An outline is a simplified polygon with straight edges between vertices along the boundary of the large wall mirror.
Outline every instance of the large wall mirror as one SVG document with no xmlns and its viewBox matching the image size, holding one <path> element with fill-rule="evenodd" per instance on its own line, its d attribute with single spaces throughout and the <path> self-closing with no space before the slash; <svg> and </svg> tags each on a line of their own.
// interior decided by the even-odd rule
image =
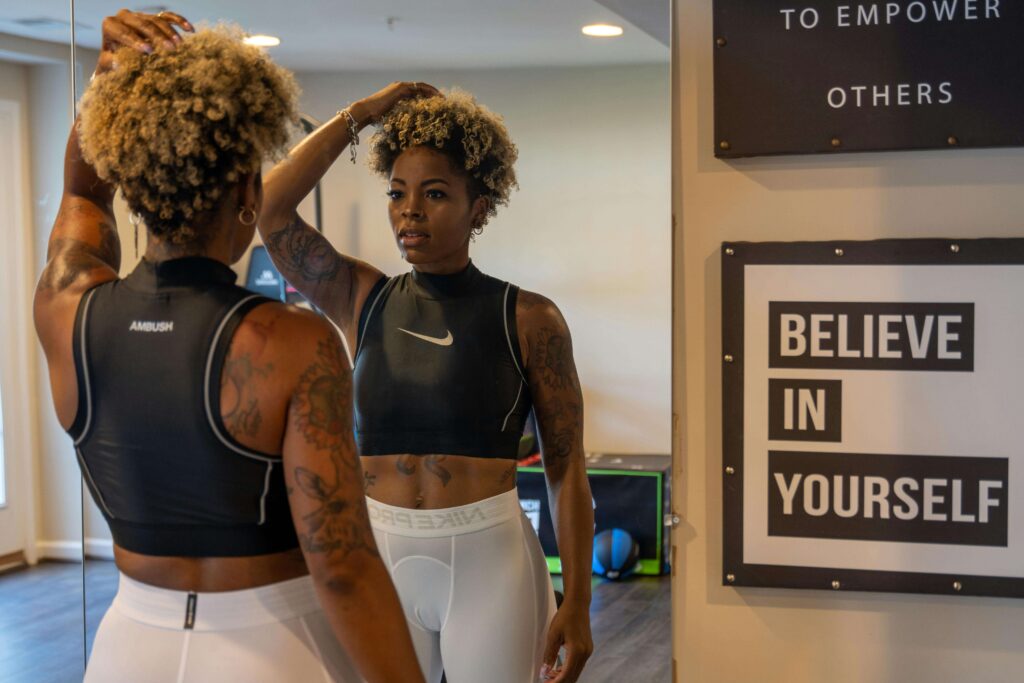
<svg viewBox="0 0 1024 683">
<path fill-rule="evenodd" d="M 4 3 L 0 10 L 0 155 L 0 229 L 3 245 L 0 249 L 0 613 L 0 681 L 68 681 L 80 679 L 84 661 L 82 563 L 82 493 L 74 451 L 54 415 L 45 365 L 32 326 L 33 289 L 45 262 L 47 239 L 61 200 L 64 148 L 72 120 L 73 80 L 92 65 L 71 69 L 71 21 L 68 2 L 46 0 L 35 3 Z"/>
<path fill-rule="evenodd" d="M 592 622 L 595 650 L 581 681 L 671 681 L 670 590 L 667 572 L 668 532 L 661 523 L 669 501 L 667 488 L 671 427 L 671 373 L 670 68 L 668 0 L 638 2 L 449 0 L 425 3 L 411 0 L 279 3 L 184 0 L 172 6 L 132 9 L 179 12 L 195 24 L 228 21 L 249 33 L 275 36 L 281 44 L 267 49 L 274 60 L 294 71 L 302 91 L 300 104 L 308 129 L 295 131 L 295 141 L 342 108 L 396 80 L 425 82 L 446 90 L 460 88 L 503 117 L 520 154 L 516 167 L 519 188 L 471 246 L 472 262 L 484 272 L 550 298 L 560 307 L 570 327 L 585 404 L 584 444 L 595 477 L 608 476 L 607 485 L 592 484 L 599 521 L 607 510 L 606 527 L 642 524 L 641 565 L 625 580 L 593 577 Z M 407 272 L 388 223 L 386 184 L 365 166 L 367 129 L 355 165 L 343 154 L 299 209 L 340 251 L 371 263 L 389 276 Z M 110 537 L 99 511 L 87 502 L 84 521 L 88 561 L 85 565 L 86 630 L 88 643 L 118 587 Z M 95 56 L 103 18 L 121 7 L 104 0 L 77 0 L 78 52 Z M 240 283 L 275 282 L 257 243 L 236 266 Z M 123 250 L 122 275 L 138 263 L 127 208 L 117 207 Z M 625 29 L 620 37 L 597 38 L 582 34 L 583 25 L 612 23 Z M 542 492 L 532 518 L 544 542 Z M 559 584 L 557 552 L 545 546 L 557 590 Z M 627 485 L 637 475 L 652 475 L 653 488 Z M 522 501 L 531 467 L 524 465 L 519 474 Z"/>
</svg>

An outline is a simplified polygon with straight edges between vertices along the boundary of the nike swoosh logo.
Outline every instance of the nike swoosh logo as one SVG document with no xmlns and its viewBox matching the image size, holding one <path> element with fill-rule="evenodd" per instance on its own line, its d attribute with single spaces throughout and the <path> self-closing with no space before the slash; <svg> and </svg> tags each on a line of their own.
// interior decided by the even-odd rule
<svg viewBox="0 0 1024 683">
<path fill-rule="evenodd" d="M 449 329 L 446 336 L 442 338 L 429 336 L 414 332 L 401 328 L 396 328 L 400 331 L 427 342 L 441 346 L 451 346 L 453 343 L 453 336 Z"/>
</svg>

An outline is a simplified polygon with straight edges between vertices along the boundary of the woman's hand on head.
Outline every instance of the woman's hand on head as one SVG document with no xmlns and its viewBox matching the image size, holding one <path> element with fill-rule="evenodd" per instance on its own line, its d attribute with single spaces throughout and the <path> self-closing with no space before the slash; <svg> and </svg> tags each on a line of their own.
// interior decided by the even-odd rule
<svg viewBox="0 0 1024 683">
<path fill-rule="evenodd" d="M 97 74 L 105 73 L 115 67 L 114 57 L 116 52 L 123 48 L 134 49 L 148 54 L 158 49 L 173 49 L 183 40 L 178 33 L 177 28 L 194 33 L 194 28 L 188 20 L 175 12 L 163 11 L 156 15 L 122 9 L 116 15 L 105 18 L 102 25 L 102 43 L 100 55 L 96 70 Z"/>
<path fill-rule="evenodd" d="M 394 82 L 371 96 L 364 98 L 353 104 L 350 111 L 360 125 L 378 121 L 397 104 L 404 100 L 422 97 L 427 98 L 441 95 L 440 91 L 431 85 L 423 82 Z"/>
</svg>

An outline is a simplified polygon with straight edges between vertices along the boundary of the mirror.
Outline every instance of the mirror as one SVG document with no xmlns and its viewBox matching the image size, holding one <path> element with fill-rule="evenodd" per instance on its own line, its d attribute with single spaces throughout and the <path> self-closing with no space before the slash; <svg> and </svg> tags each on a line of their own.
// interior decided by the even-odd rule
<svg viewBox="0 0 1024 683">
<path fill-rule="evenodd" d="M 46 0 L 31 4 L 6 4 L 0 11 L 0 146 L 5 160 L 0 166 L 0 223 L 4 240 L 0 253 L 0 518 L 0 680 L 19 682 L 80 680 L 84 666 L 82 566 L 82 525 L 80 477 L 71 443 L 55 418 L 44 359 L 34 332 L 32 318 L 33 289 L 44 265 L 47 241 L 61 199 L 64 146 L 72 119 L 73 94 L 70 61 L 70 17 L 67 2 Z"/>
<path fill-rule="evenodd" d="M 626 529 L 640 547 L 634 574 L 619 581 L 593 576 L 592 627 L 595 650 L 580 681 L 671 681 L 669 530 L 661 525 L 669 506 L 671 342 L 670 97 L 669 0 L 624 1 L 442 0 L 435 2 L 352 0 L 342 3 L 200 2 L 186 0 L 169 7 L 195 23 L 227 20 L 254 34 L 272 34 L 282 42 L 268 51 L 274 60 L 294 71 L 302 91 L 300 109 L 313 124 L 331 119 L 338 110 L 396 80 L 426 82 L 444 89 L 461 88 L 503 118 L 520 153 L 516 167 L 520 187 L 470 248 L 473 261 L 484 272 L 550 298 L 560 307 L 570 330 L 585 403 L 584 442 L 597 514 L 597 530 Z M 372 128 L 366 130 L 354 166 L 343 153 L 299 209 L 306 221 L 319 227 L 334 247 L 393 276 L 409 271 L 395 246 L 387 215 L 386 184 L 364 164 Z M 557 590 L 562 584 L 539 463 L 527 461 L 519 469 L 519 499 L 541 539 Z M 86 568 L 88 631 L 92 633 L 116 590 L 117 572 L 110 561 L 96 560 Z M 101 18 L 120 6 L 97 0 L 78 0 L 78 21 L 94 28 L 79 33 L 79 51 L 98 49 Z M 90 503 L 84 516 L 90 555 L 109 558 L 110 537 L 97 510 Z M 273 268 L 260 256 L 236 264 L 239 281 L 274 280 Z M 127 211 L 120 202 L 118 216 L 124 254 L 122 275 L 136 266 Z M 601 22 L 625 27 L 621 38 L 596 38 L 582 35 L 582 26 Z"/>
</svg>

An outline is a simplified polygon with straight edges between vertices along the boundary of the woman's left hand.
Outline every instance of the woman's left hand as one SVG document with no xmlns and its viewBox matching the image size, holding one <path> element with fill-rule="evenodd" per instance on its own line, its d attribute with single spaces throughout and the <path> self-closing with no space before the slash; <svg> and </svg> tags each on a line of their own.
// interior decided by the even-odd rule
<svg viewBox="0 0 1024 683">
<path fill-rule="evenodd" d="M 442 94 L 433 86 L 423 82 L 394 82 L 377 92 L 354 103 L 352 114 L 360 124 L 373 123 L 378 121 L 399 102 L 410 99 L 436 97 Z"/>
<path fill-rule="evenodd" d="M 581 608 L 567 602 L 558 609 L 548 629 L 541 673 L 543 679 L 552 683 L 574 683 L 579 677 L 589 657 L 593 651 L 588 608 Z M 566 657 L 561 667 L 555 667 L 559 649 L 564 646 L 566 650 Z"/>
<path fill-rule="evenodd" d="M 120 48 L 131 48 L 148 54 L 158 47 L 172 49 L 182 41 L 175 27 L 194 33 L 194 28 L 188 20 L 176 13 L 164 11 L 154 15 L 122 9 L 116 15 L 105 17 L 102 26 L 102 42 L 100 54 L 96 69 L 97 75 L 107 72 L 115 67 L 114 56 Z"/>
</svg>

